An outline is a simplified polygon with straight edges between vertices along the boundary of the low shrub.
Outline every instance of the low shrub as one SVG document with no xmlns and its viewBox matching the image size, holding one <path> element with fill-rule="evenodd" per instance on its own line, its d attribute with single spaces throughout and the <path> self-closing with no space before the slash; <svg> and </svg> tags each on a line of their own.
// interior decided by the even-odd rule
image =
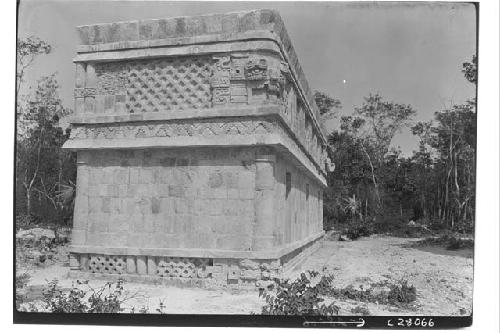
<svg viewBox="0 0 500 333">
<path fill-rule="evenodd" d="M 370 236 L 372 232 L 368 226 L 364 225 L 360 225 L 358 224 L 348 228 L 347 232 L 347 236 L 351 239 L 353 240 L 357 239 L 361 237 L 366 237 Z"/>
<path fill-rule="evenodd" d="M 393 305 L 406 304 L 410 303 L 416 300 L 416 289 L 412 284 L 411 287 L 405 279 L 404 281 L 400 281 L 400 283 L 391 285 L 389 293 L 387 297 L 388 303 Z"/>
<path fill-rule="evenodd" d="M 16 231 L 22 229 L 27 229 L 35 227 L 39 224 L 40 224 L 40 219 L 34 215 L 22 214 L 16 214 L 16 221 L 15 228 L 16 226 Z"/>
<path fill-rule="evenodd" d="M 339 240 L 345 240 L 346 238 L 350 240 L 355 240 L 361 237 L 367 237 L 373 234 L 384 234 L 397 237 L 412 238 L 418 238 L 432 234 L 432 231 L 424 225 L 416 223 L 417 224 L 408 224 L 408 222 L 402 219 L 380 219 L 376 221 L 369 221 L 362 223 L 356 223 L 345 225 L 338 225 L 337 227 L 340 232 Z"/>
<path fill-rule="evenodd" d="M 432 219 L 422 218 L 416 222 L 427 226 L 431 231 L 439 233 L 441 232 L 445 232 L 448 228 L 447 224 L 443 222 L 439 219 Z"/>
<path fill-rule="evenodd" d="M 357 289 L 352 285 L 341 288 L 335 288 L 332 284 L 334 279 L 332 275 L 323 275 L 316 284 L 311 283 L 311 278 L 319 277 L 319 273 L 314 271 L 308 271 L 305 273 L 301 273 L 300 277 L 294 281 L 275 279 L 269 290 L 261 289 L 258 295 L 266 300 L 266 304 L 262 308 L 262 314 L 277 315 L 321 315 L 325 316 L 338 315 L 340 308 L 333 303 L 325 304 L 323 296 L 343 300 L 350 300 L 380 304 L 387 304 L 399 306 L 404 306 L 408 305 L 416 300 L 416 289 L 413 285 L 409 285 L 408 280 L 401 280 L 396 282 L 384 281 L 370 284 L 366 290 L 362 285 Z M 350 311 L 354 313 L 359 313 L 363 315 L 370 315 L 367 306 L 359 306 Z"/>
<path fill-rule="evenodd" d="M 357 290 L 353 285 L 349 285 L 342 288 L 333 288 L 329 291 L 328 295 L 332 297 L 344 300 L 346 299 L 358 301 L 363 302 L 367 302 L 381 304 L 387 304 L 387 293 L 385 292 L 374 293 L 369 289 L 366 290 L 361 287 Z"/>
<path fill-rule="evenodd" d="M 16 273 L 15 284 L 16 307 L 19 311 L 21 305 L 25 300 L 24 290 L 26 287 L 31 277 L 28 273 L 24 272 L 19 274 Z M 16 270 L 18 269 L 16 266 Z"/>
<path fill-rule="evenodd" d="M 406 305 L 416 300 L 416 288 L 412 285 L 410 286 L 406 280 L 401 280 L 395 283 L 387 281 L 377 283 L 373 283 L 366 289 L 361 286 L 357 289 L 352 284 L 342 288 L 332 288 L 325 294 L 339 299 L 348 299 L 363 302 L 367 302 L 379 304 Z"/>
<path fill-rule="evenodd" d="M 474 240 L 472 239 L 462 238 L 454 236 L 453 236 L 449 238 L 448 243 L 446 247 L 447 250 L 456 250 L 468 248 L 474 248 Z"/>
<path fill-rule="evenodd" d="M 324 299 L 320 296 L 326 285 L 331 283 L 333 277 L 329 276 L 323 276 L 317 284 L 313 285 L 310 279 L 318 276 L 320 274 L 311 270 L 306 273 L 301 273 L 300 277 L 294 281 L 278 279 L 274 280 L 274 285 L 271 285 L 270 290 L 260 289 L 259 296 L 265 299 L 266 303 L 262 308 L 262 314 L 271 315 L 313 315 L 330 316 L 338 314 L 339 308 L 334 303 L 324 304 Z"/>
<path fill-rule="evenodd" d="M 339 240 L 345 240 L 346 238 L 350 240 L 355 240 L 360 238 L 361 237 L 367 237 L 371 235 L 372 231 L 369 225 L 361 223 L 358 223 L 354 224 L 350 224 L 342 228 L 340 233 Z"/>
<path fill-rule="evenodd" d="M 419 238 L 432 234 L 432 231 L 427 228 L 427 227 L 420 225 L 412 225 L 404 224 L 395 228 L 387 233 L 388 234 L 395 237 L 410 238 Z"/>
<path fill-rule="evenodd" d="M 125 300 L 123 293 L 123 281 L 119 280 L 117 283 L 108 282 L 103 286 L 97 289 L 94 289 L 88 285 L 88 281 L 77 281 L 69 291 L 64 291 L 58 284 L 58 280 L 54 280 L 48 283 L 48 287 L 43 294 L 43 305 L 46 310 L 53 313 L 118 313 L 123 310 L 122 305 Z"/>
<path fill-rule="evenodd" d="M 383 234 L 390 234 L 396 230 L 398 230 L 406 226 L 409 221 L 400 216 L 388 215 L 379 214 L 369 223 L 374 233 Z"/>
<path fill-rule="evenodd" d="M 474 239 L 461 237 L 459 234 L 453 233 L 455 234 L 446 234 L 436 237 L 428 237 L 420 241 L 416 242 L 416 246 L 440 246 L 444 247 L 448 250 L 456 250 L 470 248 L 474 248 Z"/>
<path fill-rule="evenodd" d="M 474 221 L 469 220 L 467 221 L 460 221 L 455 223 L 452 229 L 453 232 L 461 234 L 466 234 L 470 235 L 474 233 Z"/>
<path fill-rule="evenodd" d="M 368 308 L 364 305 L 361 306 L 359 305 L 354 308 L 351 309 L 351 313 L 364 316 L 369 316 L 370 314 L 370 312 Z"/>
</svg>

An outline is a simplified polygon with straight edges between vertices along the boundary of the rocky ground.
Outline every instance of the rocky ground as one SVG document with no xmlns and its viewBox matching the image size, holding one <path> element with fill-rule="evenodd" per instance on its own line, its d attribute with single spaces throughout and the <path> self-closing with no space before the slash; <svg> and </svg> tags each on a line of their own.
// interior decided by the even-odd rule
<svg viewBox="0 0 500 333">
<path fill-rule="evenodd" d="M 344 242 L 327 240 L 321 248 L 292 272 L 292 278 L 304 270 L 313 270 L 333 273 L 336 288 L 351 285 L 357 288 L 369 288 L 370 284 L 377 282 L 406 280 L 416 287 L 417 299 L 411 305 L 404 307 L 332 299 L 341 308 L 340 315 L 352 315 L 351 309 L 361 305 L 368 308 L 371 315 L 439 315 L 446 316 L 469 315 L 472 309 L 473 253 L 471 249 L 451 251 L 439 246 L 414 246 L 417 239 L 373 235 L 353 241 Z M 160 308 L 160 302 L 164 305 L 163 312 L 167 313 L 226 314 L 243 314 L 260 313 L 264 301 L 258 297 L 258 291 L 210 290 L 159 286 L 130 283 L 124 283 L 127 300 L 124 305 L 128 311 L 144 308 L 154 313 Z M 37 303 L 48 281 L 58 279 L 62 288 L 70 288 L 73 281 L 67 278 L 69 268 L 64 246 L 59 246 L 50 260 L 39 263 L 34 262 L 36 258 L 25 261 L 25 256 L 17 270 L 30 274 L 27 284 L 23 289 L 25 301 Z M 103 286 L 104 280 L 95 280 L 88 282 L 94 287 Z"/>
</svg>

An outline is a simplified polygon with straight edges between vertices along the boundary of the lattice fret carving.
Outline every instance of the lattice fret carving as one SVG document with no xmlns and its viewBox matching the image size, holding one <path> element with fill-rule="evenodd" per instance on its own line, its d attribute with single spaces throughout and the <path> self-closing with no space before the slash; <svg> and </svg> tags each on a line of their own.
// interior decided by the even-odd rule
<svg viewBox="0 0 500 333">
<path fill-rule="evenodd" d="M 94 255 L 90 255 L 89 262 L 89 271 L 93 273 L 119 274 L 122 274 L 126 272 L 126 262 L 125 257 L 121 256 Z"/>
</svg>

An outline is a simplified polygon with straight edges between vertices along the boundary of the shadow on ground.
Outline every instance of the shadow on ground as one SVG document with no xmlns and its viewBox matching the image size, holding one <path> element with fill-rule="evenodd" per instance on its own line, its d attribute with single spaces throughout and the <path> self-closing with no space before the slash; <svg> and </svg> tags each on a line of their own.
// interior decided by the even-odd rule
<svg viewBox="0 0 500 333">
<path fill-rule="evenodd" d="M 470 259 L 473 259 L 474 255 L 474 250 L 469 248 L 463 249 L 453 250 L 449 250 L 444 247 L 439 245 L 424 245 L 420 244 L 420 240 L 419 239 L 415 240 L 410 240 L 408 243 L 399 245 L 403 248 L 409 248 L 434 254 L 441 255 L 458 257 Z"/>
</svg>

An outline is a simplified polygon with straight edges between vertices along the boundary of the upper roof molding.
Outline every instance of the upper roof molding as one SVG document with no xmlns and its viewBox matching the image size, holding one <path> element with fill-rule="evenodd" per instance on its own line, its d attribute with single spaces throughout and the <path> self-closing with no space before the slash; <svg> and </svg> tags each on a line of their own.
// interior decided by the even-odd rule
<svg viewBox="0 0 500 333">
<path fill-rule="evenodd" d="M 123 44 L 122 49 L 129 49 L 132 43 L 126 42 L 173 39 L 177 39 L 177 43 L 182 44 L 183 38 L 201 36 L 214 35 L 222 35 L 240 33 L 244 35 L 249 32 L 261 31 L 269 31 L 279 45 L 295 75 L 309 105 L 315 123 L 320 133 L 321 139 L 326 143 L 325 129 L 320 121 L 319 111 L 314 100 L 313 95 L 285 27 L 283 20 L 277 11 L 265 9 L 251 11 L 180 17 L 129 21 L 79 26 L 77 30 L 82 47 L 78 48 L 83 54 L 87 48 L 90 53 L 93 48 L 88 46 L 114 43 L 113 51 L 117 51 Z"/>
</svg>

